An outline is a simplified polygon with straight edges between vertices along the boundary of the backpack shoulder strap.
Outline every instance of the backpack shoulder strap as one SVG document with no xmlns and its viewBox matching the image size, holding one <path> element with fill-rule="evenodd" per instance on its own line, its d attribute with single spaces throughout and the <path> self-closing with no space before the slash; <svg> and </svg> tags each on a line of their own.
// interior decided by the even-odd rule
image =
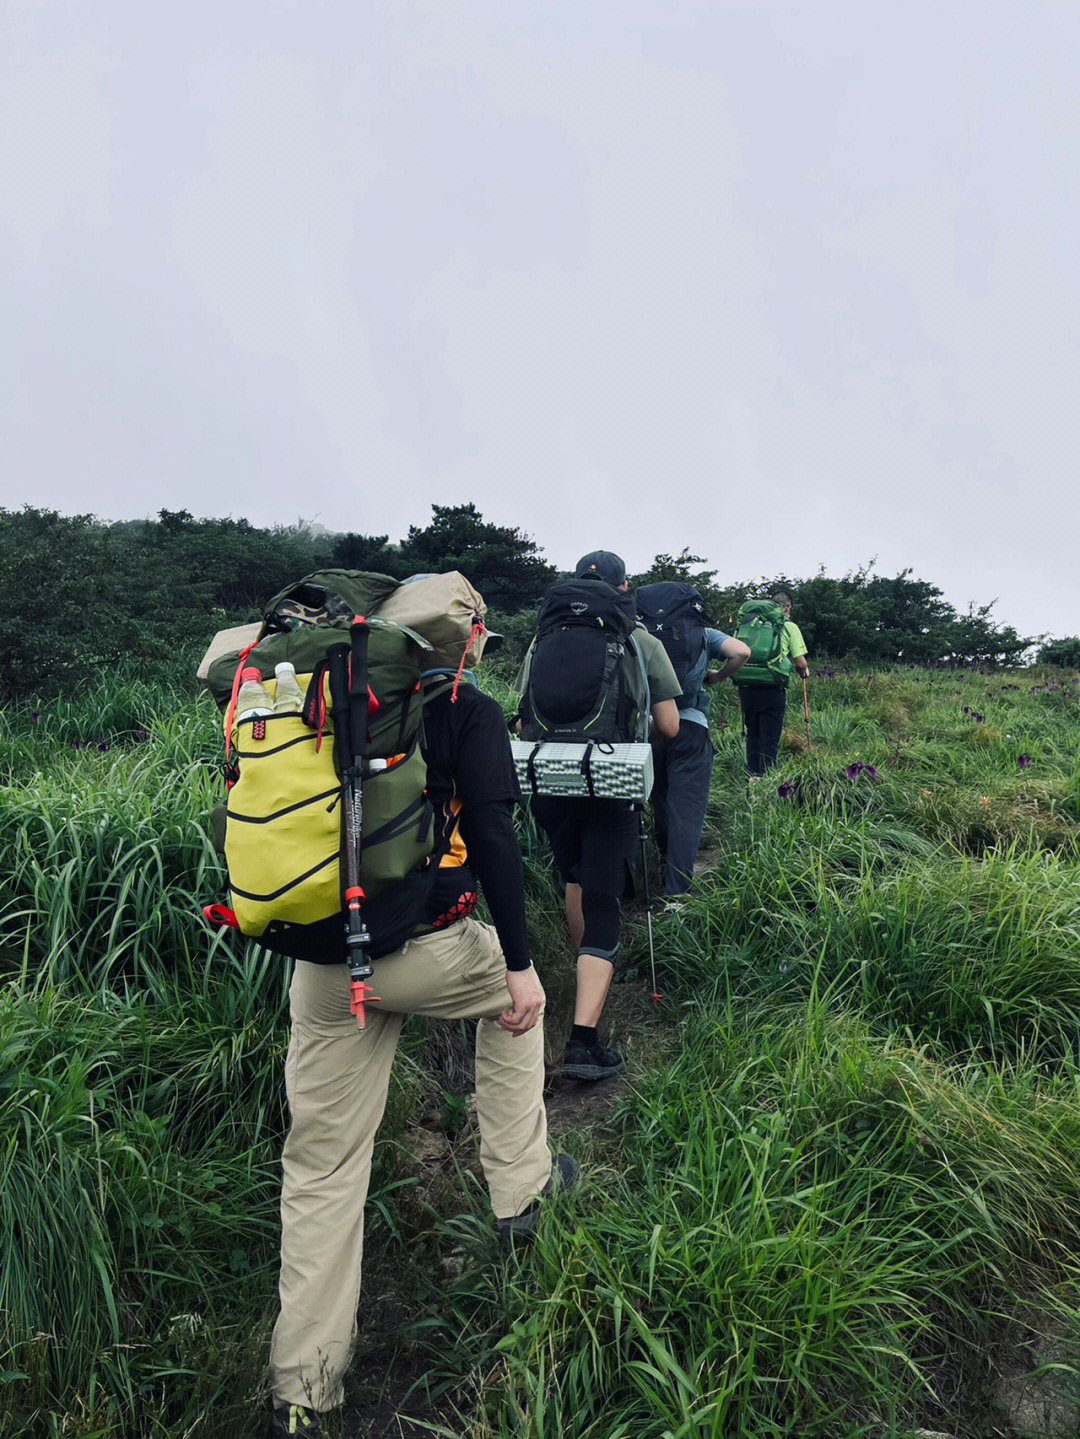
<svg viewBox="0 0 1080 1439">
<path fill-rule="evenodd" d="M 463 671 L 459 681 L 456 669 L 437 667 L 423 671 L 421 675 L 422 701 L 425 705 L 442 694 L 452 691 L 456 682 L 469 684 L 478 689 L 478 681 L 471 671 Z"/>
</svg>

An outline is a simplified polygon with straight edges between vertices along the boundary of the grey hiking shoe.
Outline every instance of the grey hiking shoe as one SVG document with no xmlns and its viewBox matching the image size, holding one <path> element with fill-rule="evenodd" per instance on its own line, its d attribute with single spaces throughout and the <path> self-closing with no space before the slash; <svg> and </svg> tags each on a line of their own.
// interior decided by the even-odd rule
<svg viewBox="0 0 1080 1439">
<path fill-rule="evenodd" d="M 565 1076 L 592 1081 L 605 1079 L 623 1072 L 624 1062 L 620 1051 L 603 1049 L 598 1043 L 593 1049 L 578 1041 L 567 1045 L 563 1059 L 562 1072 Z"/>
<path fill-rule="evenodd" d="M 271 1439 L 328 1439 L 339 1433 L 340 1409 L 321 1413 L 299 1405 L 274 1407 L 271 1424 Z"/>
<path fill-rule="evenodd" d="M 500 1240 L 509 1249 L 517 1242 L 527 1243 L 534 1237 L 538 1224 L 541 1205 L 540 1200 L 568 1190 L 576 1184 L 580 1176 L 580 1166 L 572 1156 L 562 1153 L 553 1156 L 551 1174 L 538 1199 L 534 1200 L 522 1213 L 511 1217 L 501 1218 L 497 1221 Z"/>
</svg>

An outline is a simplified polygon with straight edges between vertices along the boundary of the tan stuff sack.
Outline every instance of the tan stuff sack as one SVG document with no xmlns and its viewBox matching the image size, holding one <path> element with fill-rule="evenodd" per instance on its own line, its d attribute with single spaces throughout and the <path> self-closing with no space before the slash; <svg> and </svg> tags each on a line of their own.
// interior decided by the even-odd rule
<svg viewBox="0 0 1080 1439">
<path fill-rule="evenodd" d="M 263 625 L 260 621 L 249 624 L 223 629 L 214 636 L 197 669 L 196 677 L 203 685 L 208 685 L 210 668 L 214 661 L 226 654 L 235 654 L 256 642 L 262 633 Z"/>
<path fill-rule="evenodd" d="M 435 655 L 429 658 L 429 665 L 455 669 L 461 665 L 463 653 L 466 668 L 478 664 L 489 636 L 482 623 L 487 607 L 480 594 L 459 571 L 414 576 L 402 582 L 376 609 L 377 616 L 418 632 L 434 647 Z"/>
<path fill-rule="evenodd" d="M 444 574 L 428 574 L 410 577 L 397 586 L 387 598 L 376 604 L 373 611 L 379 617 L 418 632 L 435 650 L 429 661 L 430 665 L 458 670 L 465 652 L 464 667 L 469 668 L 479 663 L 490 634 L 481 628 L 487 607 L 482 597 L 461 572 L 452 571 Z M 220 630 L 211 642 L 198 667 L 197 679 L 208 685 L 211 665 L 223 655 L 234 655 L 257 641 L 266 629 L 265 623 L 254 623 Z M 320 622 L 320 616 L 298 616 L 310 623 Z"/>
</svg>

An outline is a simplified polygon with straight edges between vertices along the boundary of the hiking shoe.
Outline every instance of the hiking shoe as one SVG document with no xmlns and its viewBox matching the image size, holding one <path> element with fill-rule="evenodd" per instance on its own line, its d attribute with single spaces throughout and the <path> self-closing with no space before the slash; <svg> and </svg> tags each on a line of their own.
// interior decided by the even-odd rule
<svg viewBox="0 0 1080 1439">
<path fill-rule="evenodd" d="M 620 1073 L 624 1068 L 624 1061 L 618 1050 L 606 1050 L 598 1044 L 593 1049 L 578 1040 L 567 1045 L 563 1060 L 562 1073 L 567 1076 L 585 1080 L 602 1080 Z"/>
<path fill-rule="evenodd" d="M 528 1242 L 535 1236 L 541 1207 L 540 1200 L 568 1190 L 576 1184 L 580 1176 L 580 1166 L 572 1156 L 562 1153 L 553 1156 L 551 1173 L 539 1196 L 521 1214 L 497 1220 L 500 1239 L 506 1248 L 512 1247 L 515 1241 Z"/>
<path fill-rule="evenodd" d="M 312 1439 L 327 1439 L 338 1431 L 334 1421 L 340 1411 L 334 1410 L 323 1413 L 298 1405 L 274 1407 L 271 1425 L 271 1439 Z"/>
</svg>

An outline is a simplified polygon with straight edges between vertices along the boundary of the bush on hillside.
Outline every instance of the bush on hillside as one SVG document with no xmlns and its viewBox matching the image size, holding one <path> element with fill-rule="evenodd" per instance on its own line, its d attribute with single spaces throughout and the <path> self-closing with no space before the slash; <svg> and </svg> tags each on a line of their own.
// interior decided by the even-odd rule
<svg viewBox="0 0 1080 1439">
<path fill-rule="evenodd" d="M 376 570 L 401 578 L 416 572 L 462 570 L 503 618 L 514 616 L 512 646 L 520 650 L 532 631 L 532 610 L 559 574 L 532 539 L 517 528 L 488 522 L 472 502 L 451 506 L 433 505 L 429 524 L 414 526 L 396 544 L 385 535 L 316 533 L 303 525 L 258 529 L 242 518 L 197 519 L 185 510 L 161 510 L 156 520 L 103 524 L 90 515 L 65 517 L 48 510 L 0 511 L 0 698 L 53 694 L 81 685 L 93 665 L 111 666 L 124 655 L 149 663 L 202 647 L 216 628 L 253 618 L 272 593 L 321 566 Z M 630 579 L 633 586 L 664 579 L 688 579 L 700 586 L 711 621 L 731 630 L 742 599 L 782 587 L 793 596 L 794 612 L 813 656 L 829 655 L 874 663 L 959 664 L 1016 664 L 1034 642 L 996 624 L 988 604 L 958 615 L 935 586 L 904 571 L 892 578 L 872 574 L 872 565 L 839 578 L 825 576 L 720 585 L 698 556 L 685 549 L 677 556 L 658 554 L 649 570 Z M 1051 663 L 1080 662 L 1080 639 L 1043 647 Z"/>
<path fill-rule="evenodd" d="M 1062 667 L 1080 669 L 1080 636 L 1072 636 L 1051 641 L 1041 647 L 1038 653 L 1038 663 L 1051 664 Z"/>
</svg>

